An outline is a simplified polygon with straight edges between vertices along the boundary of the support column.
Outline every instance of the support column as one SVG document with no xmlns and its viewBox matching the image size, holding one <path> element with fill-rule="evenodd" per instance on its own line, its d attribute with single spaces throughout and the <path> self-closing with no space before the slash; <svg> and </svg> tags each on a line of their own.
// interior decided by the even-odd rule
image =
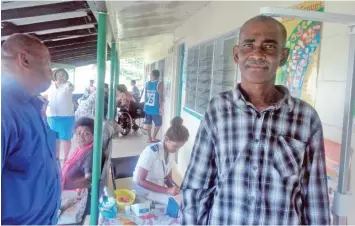
<svg viewBox="0 0 355 226">
<path fill-rule="evenodd" d="M 117 63 L 116 70 L 116 80 L 117 78 L 116 85 L 120 84 L 119 83 L 120 73 L 120 59 L 119 52 L 116 51 L 116 59 Z"/>
<path fill-rule="evenodd" d="M 90 225 L 98 225 L 98 209 L 99 181 L 101 173 L 102 144 L 102 126 L 103 122 L 104 96 L 104 84 L 105 80 L 106 60 L 106 26 L 107 14 L 105 13 L 99 12 L 98 17 L 98 30 L 97 53 L 97 93 L 95 107 L 94 141 L 93 158 L 92 186 L 91 196 L 90 221 Z"/>
<path fill-rule="evenodd" d="M 115 59 L 116 61 L 115 74 L 114 84 L 115 90 L 116 88 L 119 83 L 120 67 L 120 60 L 119 51 L 115 50 Z M 115 97 L 114 104 L 115 105 L 114 110 L 114 118 L 117 114 L 116 99 L 116 95 Z"/>
<path fill-rule="evenodd" d="M 115 114 L 116 98 L 116 86 L 115 82 L 116 72 L 116 66 L 117 62 L 116 55 L 116 45 L 114 41 L 112 41 L 111 50 L 111 66 L 110 83 L 109 100 L 108 113 L 108 117 L 107 115 L 108 120 L 114 120 L 115 118 Z"/>
</svg>

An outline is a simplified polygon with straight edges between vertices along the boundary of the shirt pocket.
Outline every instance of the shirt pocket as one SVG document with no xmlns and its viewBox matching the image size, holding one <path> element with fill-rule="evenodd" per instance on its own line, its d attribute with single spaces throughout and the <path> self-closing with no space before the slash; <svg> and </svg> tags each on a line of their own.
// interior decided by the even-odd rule
<svg viewBox="0 0 355 226">
<path fill-rule="evenodd" d="M 304 155 L 306 148 L 306 144 L 300 141 L 290 137 L 282 136 L 278 136 L 276 139 L 276 147 L 274 151 L 274 159 L 273 164 L 275 168 L 283 179 L 294 175 L 298 175 L 301 169 L 303 163 Z"/>
</svg>

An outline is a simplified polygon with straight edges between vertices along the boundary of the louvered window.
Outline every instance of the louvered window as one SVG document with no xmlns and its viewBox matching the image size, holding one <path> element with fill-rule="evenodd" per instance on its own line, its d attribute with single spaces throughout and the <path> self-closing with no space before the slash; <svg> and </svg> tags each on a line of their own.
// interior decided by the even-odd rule
<svg viewBox="0 0 355 226">
<path fill-rule="evenodd" d="M 237 66 L 234 62 L 233 55 L 233 46 L 237 43 L 239 30 L 237 30 L 217 38 L 189 48 L 187 50 L 186 64 L 185 71 L 186 76 L 185 87 L 185 107 L 201 115 L 204 113 L 211 98 L 219 93 L 233 89 L 237 81 Z"/>
</svg>

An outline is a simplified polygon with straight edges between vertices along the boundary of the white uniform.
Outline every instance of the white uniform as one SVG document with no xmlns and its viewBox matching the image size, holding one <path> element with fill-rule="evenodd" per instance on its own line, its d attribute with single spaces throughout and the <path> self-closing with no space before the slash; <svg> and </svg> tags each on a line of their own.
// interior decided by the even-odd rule
<svg viewBox="0 0 355 226">
<path fill-rule="evenodd" d="M 74 114 L 74 109 L 72 97 L 73 95 L 73 91 L 69 83 L 62 84 L 57 88 L 54 82 L 46 92 L 48 95 L 48 101 L 49 101 L 47 109 L 46 114 L 49 117 L 53 117 L 58 116 L 62 117 L 69 116 L 73 116 Z"/>
<path fill-rule="evenodd" d="M 164 157 L 164 147 L 162 141 L 151 145 L 144 149 L 140 156 L 133 174 L 133 181 L 136 185 L 138 173 L 138 170 L 140 167 L 146 169 L 148 172 L 146 179 L 151 182 L 161 186 L 165 186 L 165 179 L 166 177 L 172 169 L 173 154 L 169 154 L 167 163 L 165 162 Z"/>
</svg>

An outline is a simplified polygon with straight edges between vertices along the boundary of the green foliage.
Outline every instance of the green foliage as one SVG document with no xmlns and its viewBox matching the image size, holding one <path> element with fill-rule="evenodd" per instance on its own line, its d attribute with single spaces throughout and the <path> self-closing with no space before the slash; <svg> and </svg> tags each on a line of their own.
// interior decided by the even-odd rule
<svg viewBox="0 0 355 226">
<path fill-rule="evenodd" d="M 120 62 L 120 76 L 124 77 L 129 80 L 133 79 L 138 80 L 139 80 L 143 79 L 144 73 L 144 58 L 142 57 L 136 57 L 138 58 L 121 59 Z"/>
</svg>

